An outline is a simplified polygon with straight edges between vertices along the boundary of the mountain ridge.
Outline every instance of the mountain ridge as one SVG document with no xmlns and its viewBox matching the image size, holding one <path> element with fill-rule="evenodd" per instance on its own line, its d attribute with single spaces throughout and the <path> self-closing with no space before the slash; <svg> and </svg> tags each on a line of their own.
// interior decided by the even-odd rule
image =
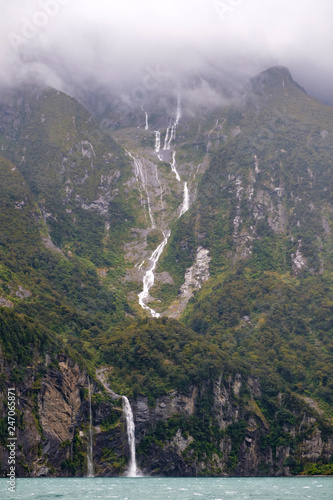
<svg viewBox="0 0 333 500">
<path fill-rule="evenodd" d="M 125 471 L 128 453 L 119 404 L 96 379 L 95 370 L 102 367 L 112 392 L 130 397 L 137 425 L 138 459 L 146 473 L 186 475 L 284 475 L 332 471 L 332 340 L 333 268 L 332 253 L 333 207 L 331 203 L 333 136 L 333 109 L 314 100 L 295 82 L 286 67 L 274 67 L 251 79 L 246 95 L 237 101 L 210 107 L 197 115 L 189 111 L 189 99 L 169 89 L 170 100 L 152 96 L 153 102 L 163 102 L 151 115 L 139 106 L 132 114 L 110 118 L 118 126 L 104 126 L 110 115 L 99 115 L 100 124 L 79 102 L 55 90 L 24 91 L 4 100 L 0 108 L 0 136 L 2 184 L 1 225 L 1 346 L 3 390 L 12 379 L 19 390 L 18 407 L 22 420 L 18 431 L 22 441 L 20 475 L 81 475 L 85 474 L 88 415 L 88 375 L 91 380 L 95 457 L 98 475 L 118 475 Z M 75 394 L 70 433 L 62 434 L 68 423 L 59 413 L 59 427 L 54 426 L 49 412 L 57 395 L 66 409 L 70 390 Z M 2 463 L 6 463 L 5 428 L 1 426 Z M 56 385 L 57 377 L 66 380 L 60 390 Z M 30 454 L 31 435 L 38 444 Z M 6 407 L 2 401 L 1 414 L 4 423 Z M 11 343 L 10 330 L 17 332 Z"/>
</svg>

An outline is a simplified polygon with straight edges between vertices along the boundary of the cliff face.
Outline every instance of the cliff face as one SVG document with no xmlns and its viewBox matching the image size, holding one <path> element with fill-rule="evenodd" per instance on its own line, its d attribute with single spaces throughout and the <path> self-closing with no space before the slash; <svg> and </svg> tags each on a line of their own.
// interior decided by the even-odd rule
<svg viewBox="0 0 333 500">
<path fill-rule="evenodd" d="M 155 408 L 148 410 L 146 401 L 139 399 L 134 405 L 136 413 L 138 448 L 138 459 L 144 471 L 150 474 L 176 476 L 195 476 L 206 475 L 229 476 L 288 476 L 302 470 L 302 464 L 319 462 L 328 463 L 333 451 L 333 438 L 327 435 L 328 422 L 323 422 L 322 416 L 311 400 L 306 401 L 294 395 L 280 396 L 276 403 L 274 414 L 266 418 L 260 407 L 267 413 L 261 387 L 259 380 L 251 377 L 245 378 L 238 373 L 224 381 L 222 375 L 212 388 L 194 389 L 190 397 L 183 397 L 178 394 L 158 400 Z M 201 413 L 202 399 L 208 396 L 211 390 L 212 419 L 206 422 Z M 205 427 L 210 425 L 212 429 L 209 446 Z"/>
<path fill-rule="evenodd" d="M 235 105 L 199 111 L 192 108 L 175 91 L 160 109 L 151 102 L 146 126 L 142 110 L 106 130 L 76 101 L 52 89 L 17 92 L 0 104 L 0 232 L 0 387 L 17 386 L 18 468 L 19 475 L 78 476 L 86 474 L 91 403 L 95 474 L 103 477 L 124 474 L 129 453 L 120 393 L 130 398 L 136 422 L 137 456 L 140 467 L 149 474 L 184 475 L 277 475 L 332 472 L 333 308 L 333 207 L 332 202 L 333 110 L 309 97 L 283 68 L 272 68 L 251 81 L 246 96 Z M 0 429 L 2 472 L 6 464 L 6 393 L 2 392 Z M 88 393 L 88 372 L 91 380 L 91 402 Z"/>
<path fill-rule="evenodd" d="M 328 423 L 312 400 L 306 400 L 294 395 L 284 396 L 280 394 L 273 413 L 267 416 L 260 380 L 237 373 L 226 378 L 221 376 L 213 386 L 209 383 L 201 387 L 193 387 L 187 396 L 174 391 L 167 396 L 160 397 L 150 406 L 146 397 L 139 397 L 131 402 L 136 426 L 136 444 L 138 465 L 145 474 L 173 476 L 229 475 L 244 476 L 286 476 L 294 474 L 306 463 L 328 462 L 333 452 L 333 438 L 327 433 Z M 89 416 L 88 377 L 71 359 L 63 355 L 59 357 L 59 366 L 39 366 L 37 371 L 30 368 L 24 383 L 19 384 L 16 390 L 18 414 L 17 429 L 17 474 L 22 477 L 86 475 L 89 432 Z M 124 474 L 129 457 L 125 418 L 122 409 L 122 400 L 104 391 L 103 387 L 91 382 L 92 399 L 93 461 L 96 476 L 116 476 Z M 8 459 L 8 451 L 3 440 L 0 449 L 1 462 L 4 469 Z M 6 412 L 2 406 L 2 416 Z"/>
<path fill-rule="evenodd" d="M 89 416 L 88 375 L 68 357 L 61 355 L 58 366 L 39 365 L 37 369 L 29 368 L 24 383 L 16 384 L 16 398 L 18 419 L 17 424 L 17 475 L 22 477 L 86 475 L 89 432 Z M 124 468 L 126 451 L 126 434 L 123 427 L 121 407 L 113 404 L 110 396 L 101 394 L 95 383 L 90 382 L 92 386 L 93 425 L 94 445 L 94 458 L 96 473 L 102 475 L 116 475 Z M 8 459 L 8 453 L 5 440 L 2 440 L 0 451 L 1 462 L 4 472 Z M 6 416 L 6 410 L 2 404 L 1 415 Z M 0 397 L 5 398 L 4 392 Z M 119 463 L 115 460 L 119 456 Z"/>
</svg>

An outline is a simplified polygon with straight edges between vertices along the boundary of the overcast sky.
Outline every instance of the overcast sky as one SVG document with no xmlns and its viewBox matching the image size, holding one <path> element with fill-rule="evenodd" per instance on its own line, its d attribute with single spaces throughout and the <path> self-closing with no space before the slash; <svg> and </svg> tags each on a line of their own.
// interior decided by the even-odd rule
<svg viewBox="0 0 333 500">
<path fill-rule="evenodd" d="M 0 0 L 1 11 L 0 28 L 0 81 L 9 84 L 20 81 L 38 78 L 58 88 L 70 90 L 70 85 L 112 85 L 123 80 L 140 83 L 140 75 L 147 71 L 147 66 L 180 73 L 204 67 L 206 61 L 232 72 L 253 75 L 273 65 L 280 64 L 288 67 L 297 81 L 311 94 L 333 103 L 333 67 L 332 62 L 333 40 L 333 1 L 326 0 L 118 0 Z"/>
</svg>

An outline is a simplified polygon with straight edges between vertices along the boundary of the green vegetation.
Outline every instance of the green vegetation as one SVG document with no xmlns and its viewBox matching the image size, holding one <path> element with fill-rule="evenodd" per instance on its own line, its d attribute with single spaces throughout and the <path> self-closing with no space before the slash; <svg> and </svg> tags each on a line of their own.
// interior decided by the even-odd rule
<svg viewBox="0 0 333 500">
<path fill-rule="evenodd" d="M 216 377 L 222 367 L 223 354 L 219 349 L 208 342 L 203 341 L 202 337 L 178 322 L 162 319 L 153 320 L 131 321 L 112 329 L 109 335 L 97 337 L 95 341 L 103 362 L 113 366 L 111 384 L 115 392 L 129 396 L 141 394 L 146 395 L 153 401 L 159 396 L 164 395 L 173 389 L 177 389 L 183 393 L 187 393 L 194 384 L 198 384 L 202 380 Z"/>
<path fill-rule="evenodd" d="M 223 473 L 239 474 L 239 456 L 246 453 L 245 437 L 254 432 L 263 451 L 270 449 L 274 456 L 282 446 L 291 450 L 284 464 L 294 474 L 332 474 L 332 461 L 320 456 L 316 463 L 302 459 L 302 446 L 319 430 L 325 443 L 332 434 L 333 392 L 333 208 L 331 200 L 333 172 L 333 110 L 311 99 L 288 78 L 284 88 L 274 73 L 264 86 L 255 81 L 247 101 L 220 111 L 208 112 L 184 122 L 179 132 L 177 161 L 196 166 L 205 159 L 208 166 L 191 179 L 198 194 L 190 210 L 173 224 L 171 235 L 157 269 L 170 273 L 174 283 L 156 282 L 151 294 L 162 301 L 155 306 L 163 310 L 177 297 L 187 269 L 193 264 L 199 245 L 210 251 L 210 279 L 191 299 L 180 321 L 165 318 L 149 319 L 131 301 L 139 285 L 127 282 L 132 266 L 124 257 L 133 238 L 146 238 L 148 252 L 156 248 L 163 238 L 159 228 L 146 232 L 147 224 L 129 159 L 118 142 L 100 130 L 91 115 L 76 101 L 51 89 L 14 94 L 0 109 L 3 116 L 21 118 L 0 123 L 0 180 L 0 352 L 6 366 L 0 376 L 1 387 L 4 391 L 8 372 L 13 383 L 23 385 L 28 373 L 34 381 L 28 392 L 35 426 L 43 438 L 38 404 L 42 378 L 46 370 L 58 370 L 59 355 L 70 356 L 93 377 L 97 366 L 108 365 L 112 390 L 133 398 L 146 397 L 151 409 L 161 397 L 176 394 L 193 399 L 193 412 L 170 417 L 145 430 L 137 452 L 147 459 L 171 444 L 179 431 L 187 443 L 181 458 L 186 464 L 205 462 L 201 474 L 221 471 L 215 462 L 224 461 Z M 62 468 L 75 476 L 84 472 L 85 450 L 76 429 L 72 444 L 62 443 L 62 451 L 69 447 L 71 455 L 63 461 Z M 99 394 L 92 397 L 94 411 L 107 404 L 112 410 L 99 423 L 102 431 L 114 435 L 121 426 L 121 411 L 107 396 Z M 167 162 L 158 166 L 170 183 L 163 196 L 170 210 L 177 210 L 182 197 Z M 102 459 L 118 474 L 126 466 L 114 442 L 102 452 Z M 117 136 L 151 149 L 154 145 L 152 134 L 148 139 L 134 128 L 118 130 Z M 221 409 L 216 408 L 216 382 L 220 377 L 220 385 L 230 399 L 221 396 Z M 246 382 L 251 375 L 261 387 L 255 398 Z M 4 420 L 0 418 L 0 440 L 3 445 L 6 434 Z M 232 388 L 237 374 L 242 382 L 239 394 Z M 20 430 L 26 425 L 23 412 L 18 414 Z M 268 475 L 269 466 L 262 460 L 260 471 Z M 225 430 L 218 418 L 218 411 L 224 412 Z M 303 425 L 304 416 L 309 416 L 310 424 Z"/>
</svg>

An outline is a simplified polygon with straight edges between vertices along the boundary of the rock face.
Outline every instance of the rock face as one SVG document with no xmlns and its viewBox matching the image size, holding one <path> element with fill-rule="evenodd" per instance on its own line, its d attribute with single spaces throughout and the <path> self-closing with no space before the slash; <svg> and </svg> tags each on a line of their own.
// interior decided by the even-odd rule
<svg viewBox="0 0 333 500">
<path fill-rule="evenodd" d="M 313 462 L 329 460 L 329 455 L 333 450 L 333 439 L 324 437 L 325 431 L 320 422 L 320 414 L 314 411 L 313 403 L 305 402 L 296 396 L 288 401 L 281 396 L 277 412 L 289 412 L 293 425 L 284 425 L 280 441 L 284 443 L 277 446 L 271 424 L 264 415 L 259 406 L 263 394 L 259 380 L 252 377 L 245 379 L 238 373 L 225 379 L 221 376 L 214 385 L 212 393 L 213 415 L 220 434 L 216 430 L 212 440 L 210 450 L 200 451 L 200 440 L 194 438 L 190 430 L 186 429 L 181 419 L 178 429 L 176 423 L 173 434 L 160 442 L 161 436 L 157 430 L 159 421 L 165 422 L 164 431 L 166 435 L 179 416 L 196 420 L 201 399 L 208 388 L 199 391 L 196 387 L 188 399 L 174 393 L 167 397 L 158 399 L 154 408 L 148 408 L 146 400 L 138 399 L 135 405 L 138 449 L 138 459 L 143 470 L 150 474 L 163 474 L 173 476 L 194 476 L 201 475 L 226 476 L 230 475 L 241 476 L 286 476 L 294 474 L 296 462 Z"/>
<path fill-rule="evenodd" d="M 184 311 L 189 301 L 193 296 L 194 292 L 200 290 L 204 282 L 208 280 L 210 276 L 209 265 L 211 258 L 209 255 L 209 251 L 200 246 L 197 250 L 196 259 L 194 264 L 186 270 L 185 277 L 185 281 L 180 289 L 180 297 L 171 306 L 167 314 L 166 315 L 172 318 L 178 319 Z"/>
<path fill-rule="evenodd" d="M 89 418 L 88 377 L 73 361 L 65 356 L 60 356 L 58 367 L 44 367 L 44 376 L 40 376 L 41 365 L 37 371 L 29 368 L 25 382 L 16 387 L 17 425 L 17 473 L 18 477 L 61 476 L 86 476 L 86 461 Z M 121 408 L 112 404 L 113 395 L 103 395 L 98 391 L 95 383 L 92 383 L 92 393 L 94 452 L 95 467 L 97 475 L 116 475 L 123 470 L 125 464 L 126 446 L 126 435 L 123 431 Z M 8 452 L 2 439 L 0 449 L 0 456 L 5 472 L 5 465 L 8 461 Z M 121 455 L 119 463 L 114 459 L 117 454 Z M 1 415 L 5 415 L 6 411 L 2 404 Z M 113 428 L 110 433 L 110 419 L 113 423 Z"/>
<path fill-rule="evenodd" d="M 264 475 L 287 476 L 297 472 L 297 464 L 329 461 L 333 451 L 333 440 L 325 431 L 325 422 L 314 401 L 294 396 L 280 396 L 276 404 L 276 414 L 268 420 L 261 409 L 263 402 L 261 385 L 258 379 L 236 373 L 227 377 L 221 375 L 215 384 L 192 388 L 189 394 L 185 395 L 175 391 L 158 398 L 152 407 L 144 396 L 131 401 L 135 420 L 137 457 L 138 465 L 146 474 L 173 476 L 196 476 L 201 475 L 224 476 L 257 476 Z M 44 367 L 44 374 L 40 376 L 41 371 L 28 370 L 25 382 L 17 386 L 17 474 L 22 477 L 57 476 L 86 476 L 89 424 L 88 378 L 86 373 L 67 357 L 60 355 L 58 367 L 52 366 Z M 93 455 L 95 473 L 99 476 L 117 476 L 124 473 L 129 456 L 125 421 L 119 396 L 104 381 L 108 389 L 102 393 L 91 380 L 92 397 Z M 8 451 L 2 438 L 0 450 L 1 463 L 6 464 L 8 460 Z M 284 421 L 279 423 L 279 413 L 284 414 Z M 106 374 L 102 369 L 99 373 L 99 378 Z M 5 409 L 2 405 L 1 415 L 5 416 Z M 276 433 L 281 435 L 276 441 Z"/>
</svg>

